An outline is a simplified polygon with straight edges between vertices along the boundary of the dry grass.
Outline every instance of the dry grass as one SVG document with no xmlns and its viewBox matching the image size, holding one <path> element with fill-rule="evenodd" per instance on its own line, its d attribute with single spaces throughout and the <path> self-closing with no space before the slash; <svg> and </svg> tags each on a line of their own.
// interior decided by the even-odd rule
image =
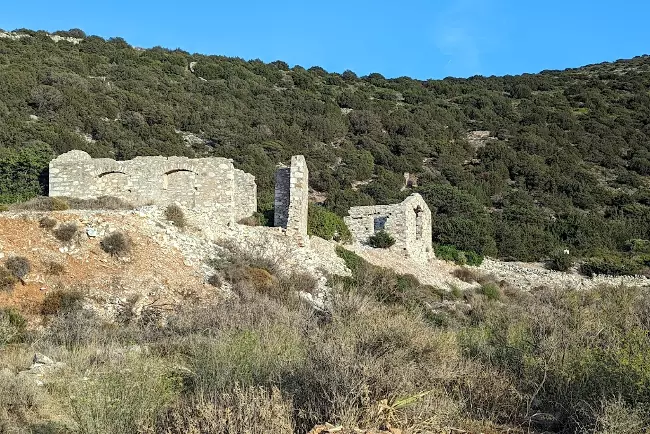
<svg viewBox="0 0 650 434">
<path fill-rule="evenodd" d="M 39 196 L 28 201 L 12 205 L 10 209 L 19 210 L 44 211 L 60 211 L 69 209 L 90 210 L 116 210 L 133 209 L 134 205 L 116 197 L 106 196 L 90 199 L 84 199 L 65 197 L 51 197 Z"/>
<path fill-rule="evenodd" d="M 235 385 L 231 391 L 216 393 L 210 395 L 200 394 L 187 402 L 183 402 L 171 409 L 160 419 L 157 431 L 169 434 L 202 433 L 246 433 L 250 434 L 285 433 L 294 433 L 292 400 L 284 398 L 277 387 L 268 388 L 251 386 L 245 387 Z"/>
</svg>

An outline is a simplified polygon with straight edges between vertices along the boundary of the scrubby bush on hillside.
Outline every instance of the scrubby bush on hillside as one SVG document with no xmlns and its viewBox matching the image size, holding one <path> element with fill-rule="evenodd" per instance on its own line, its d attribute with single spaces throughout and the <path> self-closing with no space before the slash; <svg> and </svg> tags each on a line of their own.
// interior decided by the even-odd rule
<svg viewBox="0 0 650 434">
<path fill-rule="evenodd" d="M 15 285 L 19 280 L 7 269 L 3 266 L 0 266 L 0 291 L 11 291 L 14 289 Z"/>
<path fill-rule="evenodd" d="M 637 262 L 629 258 L 616 255 L 607 255 L 603 256 L 595 257 L 585 260 L 580 266 L 580 272 L 587 276 L 602 275 L 621 276 L 628 275 L 632 276 L 641 274 L 644 270 L 643 266 Z"/>
<path fill-rule="evenodd" d="M 165 218 L 173 223 L 175 227 L 181 228 L 185 228 L 187 225 L 185 214 L 183 210 L 179 205 L 175 204 L 171 204 L 166 207 L 165 212 Z"/>
<path fill-rule="evenodd" d="M 99 196 L 101 197 L 89 199 L 66 198 L 67 203 L 68 201 L 70 209 L 93 210 L 109 210 L 134 209 L 134 205 L 119 198 L 111 196 Z"/>
<path fill-rule="evenodd" d="M 132 248 L 133 243 L 131 238 L 129 235 L 122 232 L 113 232 L 103 238 L 100 242 L 100 246 L 104 252 L 108 253 L 113 256 L 118 256 L 126 254 L 130 252 Z"/>
<path fill-rule="evenodd" d="M 78 233 L 78 228 L 77 224 L 73 222 L 65 223 L 60 225 L 55 229 L 53 231 L 54 236 L 60 241 L 65 242 L 69 242 L 74 239 L 74 238 Z"/>
<path fill-rule="evenodd" d="M 39 196 L 30 200 L 14 205 L 15 208 L 20 210 L 41 211 L 61 211 L 66 210 L 70 208 L 68 201 L 64 198 L 54 197 Z"/>
<path fill-rule="evenodd" d="M 27 321 L 18 311 L 8 308 L 2 308 L 0 311 L 0 349 L 4 345 L 14 343 L 21 342 L 26 331 Z"/>
<path fill-rule="evenodd" d="M 556 250 L 551 256 L 549 260 L 548 266 L 553 270 L 565 272 L 569 270 L 573 266 L 574 260 L 571 255 L 566 253 L 562 250 Z"/>
<path fill-rule="evenodd" d="M 258 217 L 259 216 L 252 215 L 254 216 L 245 217 L 240 220 L 236 223 L 248 226 L 260 226 L 260 221 Z"/>
<path fill-rule="evenodd" d="M 21 256 L 14 256 L 8 258 L 5 262 L 4 267 L 12 273 L 12 275 L 21 280 L 21 281 L 28 275 L 31 270 L 31 265 L 30 261 L 26 258 Z"/>
<path fill-rule="evenodd" d="M 54 315 L 60 313 L 67 313 L 80 308 L 83 300 L 83 294 L 77 290 L 55 290 L 57 291 L 48 292 L 43 300 L 41 307 L 41 315 Z"/>
<path fill-rule="evenodd" d="M 46 261 L 44 265 L 45 267 L 45 272 L 49 275 L 57 276 L 63 274 L 65 271 L 65 266 L 62 262 L 52 261 Z"/>
<path fill-rule="evenodd" d="M 56 226 L 57 222 L 57 220 L 53 218 L 46 216 L 42 217 L 39 221 L 39 226 L 47 230 L 51 230 Z"/>
<path fill-rule="evenodd" d="M 352 238 L 349 230 L 341 217 L 334 213 L 318 205 L 313 204 L 309 204 L 308 217 L 308 234 L 317 236 L 327 240 L 333 240 L 343 242 L 349 242 Z"/>
<path fill-rule="evenodd" d="M 383 230 L 380 230 L 368 238 L 368 244 L 375 248 L 389 248 L 395 244 L 396 240 L 387 232 Z"/>
<path fill-rule="evenodd" d="M 473 251 L 465 252 L 458 249 L 452 245 L 439 245 L 434 248 L 437 259 L 452 261 L 458 265 L 480 266 L 484 260 L 483 256 Z"/>
</svg>

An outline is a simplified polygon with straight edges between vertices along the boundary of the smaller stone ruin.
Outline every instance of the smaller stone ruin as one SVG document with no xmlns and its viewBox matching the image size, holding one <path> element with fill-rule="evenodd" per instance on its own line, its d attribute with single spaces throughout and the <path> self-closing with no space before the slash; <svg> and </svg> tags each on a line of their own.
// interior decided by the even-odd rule
<svg viewBox="0 0 650 434">
<path fill-rule="evenodd" d="M 354 241 L 363 244 L 367 243 L 369 238 L 376 233 L 383 230 L 390 234 L 397 241 L 390 249 L 419 262 L 427 262 L 434 257 L 432 242 L 432 223 L 431 212 L 421 195 L 414 193 L 398 204 L 352 207 L 349 211 L 349 216 L 344 218 L 345 222 L 351 233 Z"/>
</svg>

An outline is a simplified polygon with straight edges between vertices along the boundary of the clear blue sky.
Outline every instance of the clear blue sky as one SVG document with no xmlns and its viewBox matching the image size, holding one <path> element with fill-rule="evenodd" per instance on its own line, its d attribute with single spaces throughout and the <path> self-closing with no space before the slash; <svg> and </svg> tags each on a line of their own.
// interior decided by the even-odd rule
<svg viewBox="0 0 650 434">
<path fill-rule="evenodd" d="M 374 1 L 336 0 L 313 2 L 308 0 L 223 2 L 206 0 L 168 1 L 114 0 L 110 1 L 76 0 L 4 0 L 0 12 L 0 28 L 10 30 L 23 27 L 51 31 L 78 27 L 88 33 L 104 37 L 121 36 L 134 46 L 180 48 L 193 53 L 216 54 L 268 61 L 283 60 L 291 65 L 320 66 L 329 71 L 340 72 L 350 69 L 361 75 L 378 72 L 388 77 L 409 76 L 422 79 L 455 76 L 520 74 L 548 69 L 560 69 L 650 53 L 650 0 L 428 0 Z"/>
</svg>

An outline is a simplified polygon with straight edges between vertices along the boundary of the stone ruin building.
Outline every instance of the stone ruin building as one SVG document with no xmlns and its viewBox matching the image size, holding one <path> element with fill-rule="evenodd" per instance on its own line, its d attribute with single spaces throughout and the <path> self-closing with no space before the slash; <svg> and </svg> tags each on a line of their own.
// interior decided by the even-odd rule
<svg viewBox="0 0 650 434">
<path fill-rule="evenodd" d="M 117 197 L 135 204 L 151 204 L 162 206 L 174 203 L 208 216 L 212 224 L 229 226 L 257 212 L 257 189 L 254 176 L 235 168 L 231 159 L 224 158 L 150 157 L 139 157 L 126 161 L 117 161 L 106 158 L 93 159 L 85 151 L 73 150 L 52 160 L 49 167 L 49 195 L 85 199 L 107 196 Z M 387 231 L 397 241 L 391 249 L 423 263 L 433 257 L 431 221 L 431 212 L 420 194 L 413 194 L 400 204 L 352 207 L 345 219 L 355 242 L 365 243 L 371 235 L 381 230 Z M 287 234 L 303 244 L 307 243 L 308 203 L 308 169 L 304 156 L 292 156 L 290 167 L 280 166 L 275 175 L 274 225 L 284 229 Z"/>
<path fill-rule="evenodd" d="M 344 218 L 345 222 L 349 229 L 355 242 L 367 243 L 369 237 L 382 230 L 388 232 L 396 241 L 391 250 L 402 253 L 406 256 L 420 262 L 426 262 L 434 257 L 432 242 L 432 223 L 431 212 L 421 195 L 414 193 L 398 204 L 352 207 L 349 211 L 349 216 Z"/>
<path fill-rule="evenodd" d="M 257 212 L 257 189 L 254 176 L 234 168 L 232 160 L 226 158 L 148 157 L 139 157 L 126 161 L 117 161 L 106 158 L 93 159 L 84 151 L 74 150 L 61 155 L 50 162 L 49 170 L 49 195 L 54 196 L 87 199 L 105 196 L 113 196 L 135 204 L 153 204 L 161 206 L 177 203 L 186 208 L 208 215 L 213 223 L 220 225 L 230 225 Z M 287 234 L 303 241 L 307 241 L 308 189 L 308 171 L 304 155 L 292 156 L 291 167 L 283 166 L 277 169 L 275 193 L 275 226 L 284 228 Z"/>
<path fill-rule="evenodd" d="M 218 224 L 231 224 L 257 211 L 257 189 L 254 176 L 234 168 L 232 160 L 224 158 L 206 158 L 192 159 L 185 157 L 139 157 L 126 161 L 117 161 L 106 158 L 93 159 L 86 152 L 75 150 L 63 154 L 51 161 L 49 168 L 49 196 L 64 196 L 85 199 L 107 196 L 114 196 L 135 204 L 147 203 L 164 206 L 175 202 L 186 208 L 206 213 Z"/>
</svg>

